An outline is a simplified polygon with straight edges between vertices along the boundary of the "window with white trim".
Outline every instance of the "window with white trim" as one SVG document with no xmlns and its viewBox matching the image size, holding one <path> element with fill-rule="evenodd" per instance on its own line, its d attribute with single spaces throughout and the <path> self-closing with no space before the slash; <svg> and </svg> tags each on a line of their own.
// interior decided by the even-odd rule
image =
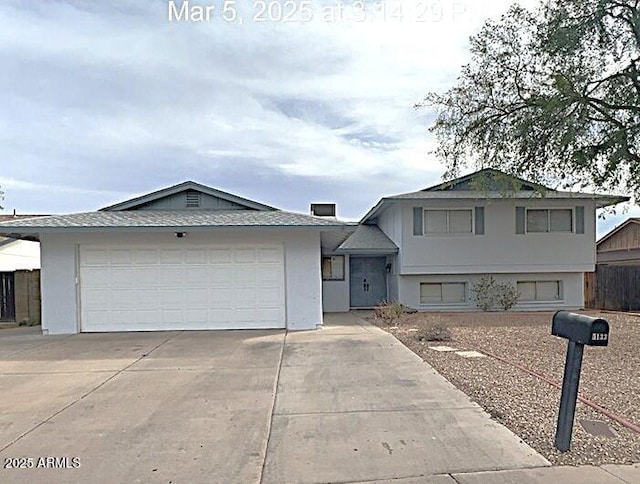
<svg viewBox="0 0 640 484">
<path fill-rule="evenodd" d="M 468 234 L 473 234 L 473 211 L 470 209 L 462 209 L 432 210 L 424 210 L 424 235 Z"/>
<path fill-rule="evenodd" d="M 454 282 L 452 283 L 420 283 L 420 304 L 462 303 L 466 301 L 466 283 L 462 282 Z"/>
<path fill-rule="evenodd" d="M 573 232 L 573 209 L 526 209 L 526 232 L 531 233 L 558 232 Z"/>
<path fill-rule="evenodd" d="M 345 280 L 344 269 L 344 256 L 340 255 L 336 255 L 334 256 L 322 256 L 322 279 L 326 281 L 335 280 Z"/>
<path fill-rule="evenodd" d="M 562 285 L 561 281 L 517 281 L 517 290 L 520 295 L 519 300 L 523 302 L 532 301 L 553 301 L 562 300 Z"/>
</svg>

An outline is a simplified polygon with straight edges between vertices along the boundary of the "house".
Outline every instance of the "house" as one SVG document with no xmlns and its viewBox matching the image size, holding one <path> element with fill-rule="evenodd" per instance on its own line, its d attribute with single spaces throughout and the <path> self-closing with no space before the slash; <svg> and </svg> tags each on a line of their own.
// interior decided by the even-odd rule
<svg viewBox="0 0 640 484">
<path fill-rule="evenodd" d="M 374 307 L 383 300 L 396 300 L 419 310 L 473 310 L 472 284 L 486 274 L 515 286 L 520 294 L 517 310 L 541 310 L 579 308 L 584 306 L 583 275 L 595 266 L 595 209 L 625 201 L 627 197 L 555 191 L 493 170 L 482 171 L 419 191 L 383 198 L 356 224 L 337 221 L 333 204 L 312 204 L 310 216 L 287 212 L 189 181 L 92 212 L 13 221 L 0 224 L 0 234 L 41 241 L 43 332 L 51 334 L 85 332 L 202 329 L 285 328 L 292 330 L 314 329 L 322 324 L 322 313 Z"/>
<path fill-rule="evenodd" d="M 13 322 L 26 320 L 33 322 L 39 322 L 39 286 L 40 250 L 38 242 L 5 237 L 0 237 L 0 322 Z M 0 222 L 36 217 L 41 215 L 19 215 L 14 214 L 0 214 Z"/>
<path fill-rule="evenodd" d="M 266 205 L 189 181 L 92 212 L 12 221 L 0 224 L 0 233 L 24 239 L 40 240 L 41 246 L 42 324 L 44 334 L 60 334 L 82 332 L 264 328 L 313 329 L 322 323 L 322 311 L 320 241 L 324 231 L 343 231 L 349 227 L 331 217 L 317 217 L 282 211 Z"/>
<path fill-rule="evenodd" d="M 471 289 L 475 281 L 487 274 L 500 282 L 510 283 L 521 294 L 516 309 L 523 310 L 575 309 L 584 307 L 583 274 L 594 270 L 596 209 L 628 200 L 627 197 L 556 191 L 488 168 L 461 178 L 414 192 L 383 198 L 362 218 L 356 230 L 343 241 L 334 236 L 323 244 L 324 311 L 344 311 L 354 308 L 367 308 L 384 299 L 398 301 L 417 310 L 476 310 Z"/>
<path fill-rule="evenodd" d="M 631 217 L 616 227 L 600 239 L 596 244 L 596 264 L 619 265 L 640 265 L 640 218 L 636 217 Z"/>
<path fill-rule="evenodd" d="M 596 244 L 596 267 L 594 272 L 585 274 L 585 306 L 589 308 L 620 311 L 640 311 L 640 287 L 637 282 L 640 278 L 640 218 L 629 218 L 601 238 Z"/>
<path fill-rule="evenodd" d="M 40 253 L 38 241 L 23 240 L 5 237 L 0 237 L 0 272 L 4 273 L 13 272 L 17 270 L 32 270 L 40 268 Z M 0 214 L 0 222 L 9 222 L 21 219 L 39 217 L 44 215 L 36 215 L 18 214 L 14 213 L 12 214 Z"/>
</svg>

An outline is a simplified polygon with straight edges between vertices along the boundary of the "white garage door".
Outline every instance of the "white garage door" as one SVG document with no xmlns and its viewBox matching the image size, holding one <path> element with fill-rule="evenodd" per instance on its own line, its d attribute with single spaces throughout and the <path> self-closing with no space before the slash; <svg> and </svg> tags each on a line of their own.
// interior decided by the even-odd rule
<svg viewBox="0 0 640 484">
<path fill-rule="evenodd" d="M 282 246 L 271 245 L 181 246 L 148 247 L 80 246 L 80 278 L 81 332 L 205 329 L 285 328 L 284 259 Z"/>
</svg>

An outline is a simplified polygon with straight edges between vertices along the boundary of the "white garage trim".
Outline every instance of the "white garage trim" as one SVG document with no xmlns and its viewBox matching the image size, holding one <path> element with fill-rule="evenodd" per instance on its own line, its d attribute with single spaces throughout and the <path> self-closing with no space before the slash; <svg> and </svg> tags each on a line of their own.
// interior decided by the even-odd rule
<svg viewBox="0 0 640 484">
<path fill-rule="evenodd" d="M 282 244 L 244 244 L 202 245 L 180 243 L 156 245 L 80 245 L 79 255 L 80 331 L 87 332 L 203 329 L 233 329 L 286 328 L 284 249 Z"/>
</svg>

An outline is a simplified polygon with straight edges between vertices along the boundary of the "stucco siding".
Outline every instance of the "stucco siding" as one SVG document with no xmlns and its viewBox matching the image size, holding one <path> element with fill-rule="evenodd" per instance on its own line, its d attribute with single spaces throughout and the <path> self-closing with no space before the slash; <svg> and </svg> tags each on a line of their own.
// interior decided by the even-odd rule
<svg viewBox="0 0 640 484">
<path fill-rule="evenodd" d="M 584 272 L 593 271 L 595 266 L 595 202 L 582 200 L 540 200 L 499 200 L 488 202 L 484 200 L 431 200 L 427 203 L 420 201 L 404 201 L 402 207 L 402 243 L 400 257 L 400 274 L 441 274 L 540 272 Z M 485 207 L 485 235 L 440 235 L 413 236 L 412 208 L 420 206 L 427 208 L 472 208 L 480 206 Z M 584 205 L 585 234 L 565 233 L 530 233 L 519 235 L 515 233 L 515 206 L 523 206 L 530 208 L 573 208 L 579 205 Z"/>
<path fill-rule="evenodd" d="M 471 289 L 475 281 L 483 275 L 466 273 L 468 274 L 439 274 L 417 275 L 404 275 L 398 277 L 399 300 L 406 305 L 421 311 L 443 311 L 478 310 Z M 497 282 L 507 282 L 516 287 L 518 281 L 560 281 L 561 287 L 561 299 L 553 301 L 520 301 L 512 310 L 543 310 L 580 309 L 584 308 L 584 294 L 583 273 L 496 273 L 491 274 Z M 466 283 L 466 301 L 457 303 L 443 304 L 421 304 L 420 297 L 420 283 Z"/>
<path fill-rule="evenodd" d="M 244 244 L 275 243 L 283 244 L 285 257 L 285 294 L 287 327 L 294 330 L 313 329 L 322 323 L 322 303 L 320 265 L 320 234 L 314 230 L 235 230 L 227 232 L 219 230 L 214 233 L 198 232 L 188 233 L 184 239 L 185 243 L 202 244 L 225 244 L 240 242 Z M 132 245 L 150 245 L 175 244 L 176 238 L 173 232 L 127 234 L 97 233 L 42 234 L 41 238 L 42 290 L 42 329 L 49 334 L 65 334 L 78 332 L 77 263 L 76 251 L 79 245 L 102 245 L 109 244 Z"/>
<path fill-rule="evenodd" d="M 387 256 L 387 263 L 391 265 L 391 272 L 387 274 L 387 287 L 388 295 L 387 299 L 390 301 L 399 301 L 398 283 L 397 270 L 398 258 L 397 254 L 392 256 Z"/>
<path fill-rule="evenodd" d="M 322 256 L 327 256 L 338 255 L 344 258 L 344 280 L 322 280 L 322 306 L 324 312 L 345 312 L 350 310 L 350 290 L 349 279 L 350 275 L 349 258 L 349 254 L 336 254 L 336 250 L 355 230 L 356 226 L 350 226 L 339 232 L 324 232 L 321 236 L 321 248 Z"/>
<path fill-rule="evenodd" d="M 305 232 L 297 233 L 293 232 L 284 236 L 285 244 L 285 263 L 287 328 L 291 330 L 300 330 L 313 329 L 322 324 L 322 294 L 320 236 L 318 232 Z"/>
<path fill-rule="evenodd" d="M 349 256 L 344 254 L 344 280 L 327 280 L 322 282 L 323 300 L 323 310 L 326 312 L 345 312 L 350 310 L 350 290 L 349 279 L 350 275 L 349 268 Z"/>
<path fill-rule="evenodd" d="M 402 228 L 401 205 L 396 203 L 392 203 L 378 216 L 377 221 L 378 226 L 400 249 L 402 246 Z"/>
<path fill-rule="evenodd" d="M 50 234 L 42 234 L 41 239 L 41 293 L 42 315 L 42 329 L 44 334 L 66 334 L 78 332 L 78 327 L 76 284 L 76 245 L 73 239 L 62 235 Z"/>
</svg>

